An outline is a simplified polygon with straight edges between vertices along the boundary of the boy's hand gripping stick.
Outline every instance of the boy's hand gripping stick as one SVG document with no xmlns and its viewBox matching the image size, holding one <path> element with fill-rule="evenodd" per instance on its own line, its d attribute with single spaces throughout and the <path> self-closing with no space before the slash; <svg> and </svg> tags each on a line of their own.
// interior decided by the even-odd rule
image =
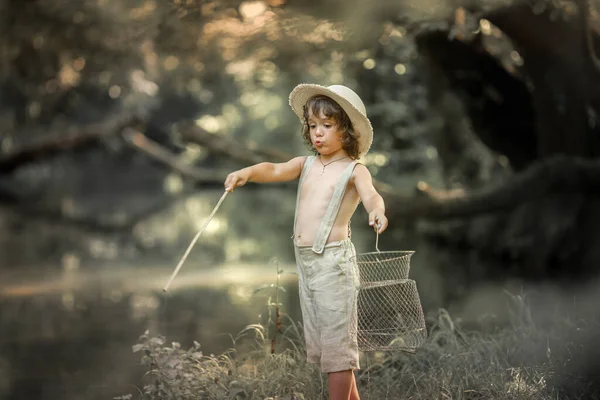
<svg viewBox="0 0 600 400">
<path fill-rule="evenodd" d="M 223 201 L 229 192 L 230 191 L 225 191 L 215 207 L 209 216 L 188 247 L 186 251 L 168 281 L 163 290 L 165 292 L 167 291 L 171 283 L 179 271 L 196 242 L 199 238 L 210 222 Z"/>
</svg>

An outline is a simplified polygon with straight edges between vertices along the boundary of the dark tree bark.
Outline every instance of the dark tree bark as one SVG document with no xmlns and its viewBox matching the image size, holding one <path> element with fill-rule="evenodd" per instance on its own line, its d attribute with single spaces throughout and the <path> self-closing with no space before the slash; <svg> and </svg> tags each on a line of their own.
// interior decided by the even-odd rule
<svg viewBox="0 0 600 400">
<path fill-rule="evenodd" d="M 580 0 L 576 14 L 565 13 L 563 18 L 552 18 L 553 9 L 547 8 L 542 14 L 535 14 L 530 5 L 521 5 L 496 11 L 485 16 L 512 39 L 524 58 L 523 72 L 531 82 L 531 95 L 535 112 L 535 121 L 538 157 L 544 157 L 555 154 L 563 154 L 587 157 L 594 157 L 600 155 L 600 126 L 594 121 L 600 108 L 600 74 L 595 65 L 587 44 L 589 29 L 586 8 L 588 3 Z"/>
<path fill-rule="evenodd" d="M 495 151 L 506 156 L 515 170 L 521 170 L 538 157 L 536 146 L 537 137 L 535 131 L 534 114 L 529 93 L 524 83 L 507 72 L 495 58 L 484 50 L 478 41 L 471 43 L 448 39 L 448 32 L 438 31 L 422 35 L 417 38 L 417 44 L 425 62 L 430 65 L 428 70 L 435 70 L 444 75 L 450 89 L 458 94 L 463 100 L 464 106 L 475 132 L 486 146 Z M 430 79 L 430 93 L 434 96 L 438 90 Z"/>
<path fill-rule="evenodd" d="M 512 41 L 523 60 L 523 67 L 516 73 L 506 70 L 497 58 L 484 49 L 481 34 L 471 41 L 450 39 L 447 31 L 426 32 L 417 37 L 418 48 L 427 62 L 432 63 L 442 71 L 451 88 L 462 96 L 468 114 L 476 133 L 487 146 L 507 157 L 516 170 L 523 169 L 537 159 L 559 154 L 587 157 L 594 157 L 600 154 L 600 126 L 596 118 L 600 110 L 600 75 L 593 50 L 597 48 L 588 24 L 589 18 L 582 3 L 577 11 L 562 11 L 562 17 L 553 17 L 559 11 L 550 7 L 537 14 L 529 4 L 521 3 L 486 13 L 481 16 L 492 22 Z"/>
<path fill-rule="evenodd" d="M 438 204 L 427 217 L 436 219 L 436 224 L 428 225 L 429 233 L 448 243 L 456 243 L 511 260 L 518 260 L 523 269 L 518 274 L 538 278 L 552 276 L 577 276 L 582 273 L 596 275 L 600 254 L 593 243 L 600 234 L 595 222 L 600 195 L 598 189 L 600 183 L 595 177 L 600 151 L 600 128 L 598 122 L 600 107 L 600 69 L 598 33 L 594 28 L 598 23 L 598 14 L 591 7 L 591 1 L 554 2 L 537 3 L 544 8 L 534 7 L 533 2 L 519 1 L 493 9 L 482 10 L 480 2 L 470 2 L 470 9 L 476 17 L 473 26 L 477 27 L 483 18 L 492 24 L 492 36 L 486 36 L 481 32 L 469 37 L 456 36 L 451 27 L 423 31 L 416 39 L 422 57 L 433 75 L 429 82 L 429 92 L 434 104 L 446 95 L 438 83 L 445 82 L 449 91 L 458 95 L 475 132 L 489 148 L 506 156 L 517 173 L 503 185 L 489 184 L 480 191 Z M 506 57 L 511 55 L 522 61 L 521 65 L 507 66 Z M 433 200 L 428 199 L 415 214 L 423 215 Z M 452 215 L 453 223 L 440 222 L 445 215 Z M 493 47 L 501 39 L 504 47 Z M 500 39 L 493 35 L 497 27 Z"/>
</svg>

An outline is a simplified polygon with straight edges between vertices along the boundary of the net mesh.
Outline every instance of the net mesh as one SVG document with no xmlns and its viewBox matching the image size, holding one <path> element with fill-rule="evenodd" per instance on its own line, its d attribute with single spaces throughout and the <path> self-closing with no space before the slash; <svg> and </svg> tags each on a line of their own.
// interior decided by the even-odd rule
<svg viewBox="0 0 600 400">
<path fill-rule="evenodd" d="M 410 259 L 414 251 L 394 251 L 392 252 L 377 252 L 358 254 L 355 259 L 359 270 L 360 284 L 357 307 L 358 317 L 357 338 L 360 351 L 376 351 L 399 350 L 413 352 L 423 343 L 427 336 L 424 316 L 415 281 L 409 279 Z"/>
</svg>

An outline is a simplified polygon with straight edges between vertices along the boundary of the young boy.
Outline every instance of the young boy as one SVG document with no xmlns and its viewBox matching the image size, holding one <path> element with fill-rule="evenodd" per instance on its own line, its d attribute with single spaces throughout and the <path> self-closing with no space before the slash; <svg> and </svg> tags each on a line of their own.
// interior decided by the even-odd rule
<svg viewBox="0 0 600 400">
<path fill-rule="evenodd" d="M 359 400 L 353 369 L 359 369 L 357 338 L 357 316 L 358 272 L 356 264 L 350 261 L 356 252 L 350 238 L 350 220 L 361 200 L 369 216 L 369 223 L 379 234 L 387 228 L 384 201 L 375 189 L 368 169 L 355 160 L 367 153 L 372 141 L 373 131 L 363 103 L 357 94 L 345 86 L 337 85 L 326 87 L 310 84 L 301 84 L 290 93 L 290 105 L 303 123 L 303 137 L 317 156 L 301 156 L 284 163 L 260 163 L 228 174 L 224 187 L 229 191 L 248 182 L 279 182 L 299 179 L 293 239 L 298 270 L 300 299 L 303 319 L 308 362 L 319 363 L 322 371 L 328 373 L 328 384 L 330 399 Z"/>
</svg>

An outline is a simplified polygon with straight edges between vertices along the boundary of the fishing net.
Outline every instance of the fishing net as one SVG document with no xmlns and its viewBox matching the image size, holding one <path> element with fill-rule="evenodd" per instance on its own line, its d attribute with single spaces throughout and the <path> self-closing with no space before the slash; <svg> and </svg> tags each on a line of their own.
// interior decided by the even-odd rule
<svg viewBox="0 0 600 400">
<path fill-rule="evenodd" d="M 409 279 L 410 260 L 414 251 L 393 251 L 381 252 L 377 248 L 377 252 L 358 254 L 355 258 L 359 270 L 360 284 L 357 307 L 358 317 L 357 337 L 359 349 L 363 351 L 379 351 L 398 350 L 413 352 L 423 343 L 427 336 L 424 316 L 415 281 Z"/>
</svg>

